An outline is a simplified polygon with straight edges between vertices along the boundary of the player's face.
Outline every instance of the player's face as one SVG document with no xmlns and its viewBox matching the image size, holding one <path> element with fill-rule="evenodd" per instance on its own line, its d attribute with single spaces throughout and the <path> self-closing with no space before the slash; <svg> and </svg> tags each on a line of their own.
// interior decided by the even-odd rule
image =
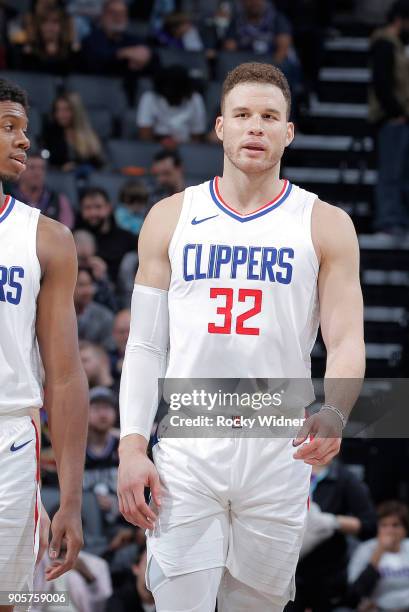
<svg viewBox="0 0 409 612">
<path fill-rule="evenodd" d="M 94 195 L 92 196 L 86 196 L 81 203 L 81 212 L 83 219 L 93 227 L 98 228 L 108 219 L 112 212 L 111 205 L 100 195 Z"/>
<path fill-rule="evenodd" d="M 232 164 L 242 171 L 249 174 L 255 173 L 259 174 L 270 170 L 280 162 L 285 148 L 290 144 L 294 136 L 294 125 L 287 121 L 287 103 L 281 90 L 274 85 L 264 84 L 244 83 L 236 86 L 225 97 L 223 115 L 216 120 L 216 133 L 223 142 L 224 151 L 226 156 Z"/>
<path fill-rule="evenodd" d="M 30 142 L 26 135 L 27 125 L 28 121 L 25 109 L 21 104 L 10 101 L 2 101 L 0 104 L 0 176 L 1 180 L 16 181 L 19 177 L 26 167 L 27 154 L 26 153 L 30 146 Z"/>
</svg>

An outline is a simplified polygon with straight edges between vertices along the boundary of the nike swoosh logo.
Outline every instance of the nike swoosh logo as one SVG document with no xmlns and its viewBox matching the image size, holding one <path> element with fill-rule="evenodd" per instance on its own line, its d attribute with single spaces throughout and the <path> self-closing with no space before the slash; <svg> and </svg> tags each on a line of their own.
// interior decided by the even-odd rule
<svg viewBox="0 0 409 612">
<path fill-rule="evenodd" d="M 216 217 L 220 215 L 217 214 L 216 215 L 210 216 L 206 218 L 200 219 L 198 220 L 196 217 L 192 219 L 191 223 L 192 225 L 196 225 L 206 221 L 208 220 Z"/>
<path fill-rule="evenodd" d="M 14 441 L 11 447 L 10 446 L 10 451 L 13 452 L 17 451 L 24 447 L 32 441 L 32 439 L 18 446 L 15 446 L 15 445 Z"/>
</svg>

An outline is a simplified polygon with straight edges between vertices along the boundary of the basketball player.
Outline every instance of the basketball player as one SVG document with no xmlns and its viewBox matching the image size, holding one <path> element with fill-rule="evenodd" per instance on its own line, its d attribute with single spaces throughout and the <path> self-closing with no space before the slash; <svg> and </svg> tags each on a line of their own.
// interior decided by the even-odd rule
<svg viewBox="0 0 409 612">
<path fill-rule="evenodd" d="M 64 226 L 39 214 L 36 210 L 3 193 L 3 181 L 16 181 L 24 170 L 30 143 L 26 135 L 27 123 L 27 95 L 18 87 L 0 78 L 0 311 L 1 317 L 0 344 L 0 590 L 25 592 L 31 590 L 38 545 L 38 518 L 40 510 L 39 481 L 39 447 L 38 410 L 43 405 L 40 354 L 45 374 L 45 392 L 44 403 L 47 410 L 60 483 L 60 506 L 52 521 L 50 551 L 51 564 L 47 571 L 47 578 L 52 580 L 72 568 L 82 544 L 80 508 L 87 422 L 87 386 L 79 356 L 73 297 L 77 268 L 74 242 L 70 233 Z M 14 606 L 0 605 L 1 612 L 12 610 Z M 32 420 L 33 409 L 38 416 Z"/>
<path fill-rule="evenodd" d="M 322 410 L 307 419 L 296 440 L 285 438 L 162 438 L 153 448 L 154 466 L 145 453 L 156 409 L 158 379 L 166 373 L 167 378 L 310 378 L 310 356 L 320 321 L 327 352 L 326 379 L 364 377 L 363 305 L 359 280 L 358 243 L 351 219 L 341 210 L 319 200 L 316 196 L 280 178 L 280 162 L 284 151 L 294 138 L 294 125 L 289 121 L 290 93 L 284 74 L 270 64 L 242 64 L 227 75 L 223 88 L 220 115 L 216 121 L 216 132 L 224 147 L 224 175 L 155 204 L 144 223 L 139 242 L 139 265 L 132 301 L 132 319 L 121 383 L 120 401 L 121 421 L 120 463 L 118 488 L 120 509 L 127 520 L 148 530 L 147 584 L 154 596 L 158 612 L 213 612 L 217 596 L 219 612 L 281 612 L 288 600 L 295 598 L 294 577 L 306 515 L 311 465 L 327 464 L 339 451 L 342 428 L 350 406 L 335 402 L 329 390 Z M 150 507 L 144 501 L 144 486 L 150 486 L 153 501 Z"/>
</svg>

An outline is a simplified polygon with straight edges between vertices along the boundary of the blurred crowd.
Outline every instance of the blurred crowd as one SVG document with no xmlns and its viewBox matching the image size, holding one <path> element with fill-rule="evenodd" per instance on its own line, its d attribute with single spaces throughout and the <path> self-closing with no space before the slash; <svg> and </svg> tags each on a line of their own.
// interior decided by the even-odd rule
<svg viewBox="0 0 409 612">
<path fill-rule="evenodd" d="M 233 53 L 278 64 L 288 77 L 296 102 L 294 113 L 315 91 L 325 38 L 331 32 L 334 3 L 326 0 L 236 0 L 39 0 L 15 2 L 0 1 L 0 69 L 56 76 L 56 95 L 49 111 L 40 110 L 28 165 L 18 184 L 8 186 L 13 195 L 72 228 L 80 266 L 74 297 L 82 360 L 90 387 L 89 432 L 85 466 L 83 514 L 85 545 L 74 570 L 52 587 L 70 592 L 73 610 L 85 612 L 154 610 L 153 599 L 144 584 L 146 557 L 144 532 L 127 524 L 119 513 L 116 492 L 119 435 L 118 394 L 121 371 L 130 322 L 130 299 L 138 263 L 137 250 L 138 235 L 147 212 L 157 200 L 182 190 L 190 183 L 179 148 L 188 142 L 216 145 L 212 125 L 218 110 L 217 99 L 220 89 L 219 62 Z M 396 463 L 390 474 L 382 463 L 385 449 L 376 444 L 359 449 L 359 459 L 347 457 L 315 471 L 311 483 L 311 505 L 302 556 L 297 572 L 297 598 L 287 611 L 329 612 L 336 609 L 409 611 L 409 522 L 407 506 L 394 499 L 409 499 L 409 480 L 406 473 L 407 448 L 395 457 Z M 100 101 L 99 116 L 86 106 L 81 92 L 67 88 L 65 78 L 75 74 L 119 77 L 130 120 L 125 127 L 118 114 L 108 112 L 108 129 L 104 121 L 104 100 Z M 157 145 L 143 165 L 124 168 L 116 189 L 105 189 L 100 173 L 113 171 L 105 140 L 125 137 Z M 56 468 L 48 434 L 46 411 L 42 411 L 42 477 L 44 502 L 51 515 L 59 504 Z M 397 138 L 406 144 L 406 108 L 390 106 L 389 123 L 381 119 L 382 138 L 396 148 Z M 75 195 L 71 198 L 48 179 L 55 170 L 74 179 Z M 374 42 L 373 61 L 385 62 L 386 43 L 379 34 Z M 36 591 L 51 588 L 44 580 L 45 559 L 37 571 Z M 375 89 L 385 93 L 382 100 L 390 104 L 391 91 L 378 78 Z M 177 62 L 181 52 L 190 52 L 193 64 Z M 390 41 L 402 32 L 388 28 L 385 37 Z M 346 465 L 346 460 L 362 468 L 358 476 Z M 401 219 L 396 215 L 388 221 L 394 232 Z M 394 157 L 387 153 L 385 165 Z"/>
</svg>

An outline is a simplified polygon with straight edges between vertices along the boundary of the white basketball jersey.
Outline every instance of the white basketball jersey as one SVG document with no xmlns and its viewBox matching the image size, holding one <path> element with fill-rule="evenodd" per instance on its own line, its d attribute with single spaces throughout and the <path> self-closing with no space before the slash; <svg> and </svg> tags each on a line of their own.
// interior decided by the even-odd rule
<svg viewBox="0 0 409 612">
<path fill-rule="evenodd" d="M 18 414 L 30 407 L 42 407 L 42 400 L 39 352 L 35 333 L 36 301 L 40 286 L 41 271 L 36 250 L 36 240 L 39 211 L 7 196 L 4 204 L 0 211 L 0 414 Z"/>
<path fill-rule="evenodd" d="M 318 263 L 311 236 L 311 213 L 317 196 L 286 181 L 278 197 L 250 214 L 240 214 L 234 208 L 234 203 L 223 202 L 216 179 L 186 189 L 180 218 L 170 244 L 171 279 L 168 297 L 170 321 L 170 351 L 166 378 L 309 378 L 311 374 L 310 354 L 317 335 L 319 320 L 317 291 Z"/>
</svg>

